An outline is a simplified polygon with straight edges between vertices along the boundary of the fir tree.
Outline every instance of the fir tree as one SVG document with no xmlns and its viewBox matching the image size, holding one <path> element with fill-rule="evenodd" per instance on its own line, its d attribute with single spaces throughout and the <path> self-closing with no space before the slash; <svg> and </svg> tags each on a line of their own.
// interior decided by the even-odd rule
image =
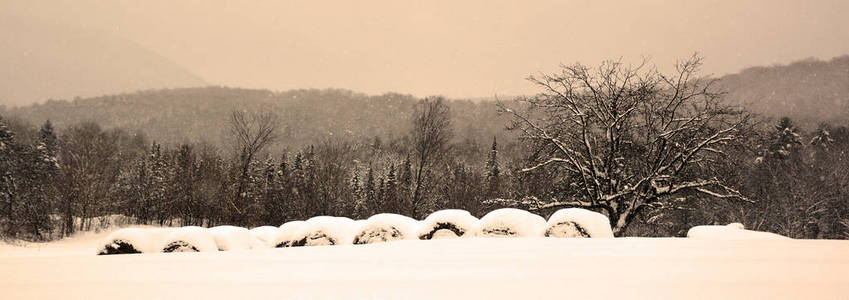
<svg viewBox="0 0 849 300">
<path fill-rule="evenodd" d="M 47 121 L 40 130 L 39 138 L 34 148 L 27 163 L 30 167 L 25 170 L 29 175 L 24 202 L 27 225 L 36 238 L 43 239 L 42 231 L 50 232 L 53 226 L 49 217 L 57 203 L 59 197 L 57 182 L 59 178 L 59 167 L 56 155 L 57 139 L 51 123 Z"/>
<path fill-rule="evenodd" d="M 161 145 L 153 141 L 149 155 L 150 179 L 150 205 L 160 225 L 164 225 L 172 203 L 169 203 L 169 188 L 168 167 L 165 155 L 162 152 Z"/>
<path fill-rule="evenodd" d="M 486 163 L 487 192 L 487 199 L 497 198 L 500 197 L 500 170 L 497 159 L 497 142 L 495 137 L 493 137 L 493 140 L 490 154 Z"/>
<path fill-rule="evenodd" d="M 384 200 L 383 202 L 388 212 L 395 213 L 401 213 L 397 195 L 398 193 L 397 188 L 396 169 L 394 164 L 390 164 L 389 170 L 386 177 L 384 196 Z"/>
<path fill-rule="evenodd" d="M 5 218 L 10 226 L 6 228 L 0 228 L 10 234 L 17 230 L 12 228 L 15 221 L 15 197 L 16 183 L 14 171 L 16 166 L 17 148 L 14 139 L 14 133 L 8 127 L 5 121 L 0 116 L 0 210 L 2 210 L 0 217 Z"/>
<path fill-rule="evenodd" d="M 57 137 L 55 133 L 51 122 L 47 120 L 40 130 L 38 144 L 44 148 L 44 153 L 49 160 L 54 163 L 58 168 L 58 161 L 56 160 L 57 146 Z"/>
<path fill-rule="evenodd" d="M 266 197 L 269 197 L 273 189 L 276 172 L 274 162 L 271 158 L 266 160 L 264 169 L 264 173 L 263 190 Z"/>
<path fill-rule="evenodd" d="M 281 208 L 280 193 L 281 195 L 278 172 L 273 161 L 270 157 L 266 162 L 264 173 L 265 177 L 264 179 L 263 210 L 263 224 L 273 224 L 282 223 L 281 219 L 283 210 Z"/>
<path fill-rule="evenodd" d="M 195 217 L 193 213 L 196 209 L 195 200 L 195 160 L 193 150 L 189 144 L 184 144 L 180 146 L 177 162 L 177 173 L 175 178 L 179 187 L 175 192 L 178 209 L 184 226 L 192 224 L 193 218 Z"/>
<path fill-rule="evenodd" d="M 376 190 L 377 186 L 375 180 L 373 168 L 369 167 L 366 177 L 366 181 L 363 188 L 364 196 L 363 196 L 366 208 L 366 212 L 370 213 L 374 211 L 377 207 L 377 192 Z"/>
<path fill-rule="evenodd" d="M 288 174 L 287 175 L 288 169 L 288 165 L 286 152 L 281 155 L 280 165 L 279 163 L 277 175 L 278 174 L 279 177 L 283 177 L 285 178 Z"/>
<path fill-rule="evenodd" d="M 136 217 L 141 224 L 146 224 L 151 220 L 150 207 L 151 202 L 150 195 L 150 188 L 152 184 L 150 163 L 148 157 L 143 157 L 137 160 L 131 171 L 125 177 L 124 189 L 125 197 L 129 200 L 130 210 L 129 215 Z"/>
<path fill-rule="evenodd" d="M 828 124 L 820 124 L 817 129 L 813 134 L 813 136 L 811 139 L 811 144 L 821 147 L 826 150 L 828 150 L 830 146 L 834 143 L 834 139 L 831 136 L 830 130 Z"/>
<path fill-rule="evenodd" d="M 297 152 L 295 159 L 294 158 L 293 168 L 296 176 L 301 178 L 305 175 L 303 174 L 304 168 L 303 155 L 299 152 L 298 154 Z"/>
<path fill-rule="evenodd" d="M 381 175 L 377 180 L 376 194 L 377 193 L 375 201 L 374 210 L 375 213 L 379 213 L 386 212 L 386 208 L 385 197 L 386 193 L 385 186 L 385 179 Z"/>
<path fill-rule="evenodd" d="M 408 209 L 411 204 L 412 178 L 412 166 L 409 154 L 407 155 L 404 161 L 400 170 L 399 178 L 398 199 L 399 212 Z"/>
<path fill-rule="evenodd" d="M 364 197 L 363 197 L 361 184 L 359 176 L 359 167 L 355 166 L 352 177 L 350 181 L 351 193 L 353 197 L 354 207 L 354 213 L 355 217 L 360 218 L 366 217 L 366 206 L 364 202 Z"/>
<path fill-rule="evenodd" d="M 798 153 L 799 147 L 802 143 L 798 130 L 795 126 L 790 118 L 784 117 L 779 121 L 770 137 L 766 150 L 769 157 L 781 160 L 785 160 L 791 158 L 796 153 Z"/>
</svg>

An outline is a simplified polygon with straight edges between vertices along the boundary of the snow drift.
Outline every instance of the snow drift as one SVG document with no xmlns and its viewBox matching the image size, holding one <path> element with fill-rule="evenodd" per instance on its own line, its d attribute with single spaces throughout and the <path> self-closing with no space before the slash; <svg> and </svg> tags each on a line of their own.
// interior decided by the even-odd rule
<svg viewBox="0 0 849 300">
<path fill-rule="evenodd" d="M 224 225 L 226 226 L 219 226 L 207 229 L 214 239 L 216 246 L 219 251 L 246 250 L 253 248 L 255 243 L 255 239 L 250 230 L 242 227 Z"/>
<path fill-rule="evenodd" d="M 479 226 L 479 235 L 485 237 L 539 237 L 543 235 L 543 231 L 546 223 L 545 219 L 535 214 L 523 210 L 511 208 L 502 208 L 490 212 L 480 219 Z"/>
<path fill-rule="evenodd" d="M 546 224 L 544 235 L 547 237 L 572 238 L 610 238 L 614 237 L 608 218 L 602 214 L 589 210 L 578 208 L 568 208 L 559 210 L 552 215 Z"/>
<path fill-rule="evenodd" d="M 295 235 L 299 233 L 300 229 L 305 223 L 304 221 L 291 221 L 281 225 L 279 229 L 270 243 L 271 246 L 278 248 L 291 246 L 292 240 Z"/>
<path fill-rule="evenodd" d="M 209 232 L 207 229 L 195 226 L 188 226 L 175 229 L 168 235 L 163 243 L 162 252 L 168 253 L 173 252 L 199 252 L 218 251 L 218 247 L 213 236 Z"/>
<path fill-rule="evenodd" d="M 352 242 L 354 244 L 370 244 L 397 240 L 412 239 L 416 238 L 416 231 L 418 227 L 418 221 L 409 217 L 401 215 L 388 213 L 384 213 L 371 216 L 364 223 L 364 224 L 355 236 Z"/>
<path fill-rule="evenodd" d="M 690 229 L 687 233 L 687 238 L 719 240 L 736 240 L 759 239 L 791 239 L 787 237 L 773 233 L 749 230 L 744 229 L 743 225 L 739 223 L 732 223 L 724 226 L 720 225 L 706 225 L 696 226 Z"/>
<path fill-rule="evenodd" d="M 419 239 L 425 240 L 445 238 L 468 237 L 474 237 L 478 229 L 478 224 L 479 220 L 467 211 L 458 209 L 447 209 L 437 211 L 432 213 L 421 222 L 417 235 Z"/>
<path fill-rule="evenodd" d="M 162 243 L 171 230 L 167 228 L 152 228 L 148 229 L 142 228 L 124 228 L 115 231 L 108 235 L 104 240 L 101 247 L 97 251 L 98 255 L 122 254 L 151 253 L 160 252 Z"/>
<path fill-rule="evenodd" d="M 355 233 L 358 232 L 358 227 L 360 223 L 348 218 L 342 217 L 322 216 L 318 216 L 309 219 L 303 224 L 300 227 L 296 234 L 292 237 L 290 246 L 294 247 L 301 246 L 342 245 L 348 245 L 352 243 Z"/>
</svg>

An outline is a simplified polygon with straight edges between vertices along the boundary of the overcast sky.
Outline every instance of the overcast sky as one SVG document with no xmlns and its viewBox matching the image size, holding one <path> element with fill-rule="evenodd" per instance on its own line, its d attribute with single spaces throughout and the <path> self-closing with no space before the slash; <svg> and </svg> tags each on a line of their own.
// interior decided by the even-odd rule
<svg viewBox="0 0 849 300">
<path fill-rule="evenodd" d="M 631 62 L 648 55 L 663 69 L 668 69 L 674 60 L 699 51 L 706 57 L 706 71 L 718 75 L 735 72 L 749 66 L 785 63 L 808 57 L 828 58 L 849 53 L 849 1 L 492 1 L 263 1 L 259 2 L 239 1 L 74 1 L 5 1 L 0 7 L 5 13 L 104 32 L 138 43 L 170 59 L 211 83 L 231 86 L 276 89 L 337 87 L 370 93 L 394 91 L 422 96 L 440 94 L 452 97 L 478 97 L 531 93 L 535 89 L 523 79 L 528 75 L 541 71 L 553 71 L 558 64 L 578 62 L 594 64 L 605 58 L 621 58 Z"/>
</svg>

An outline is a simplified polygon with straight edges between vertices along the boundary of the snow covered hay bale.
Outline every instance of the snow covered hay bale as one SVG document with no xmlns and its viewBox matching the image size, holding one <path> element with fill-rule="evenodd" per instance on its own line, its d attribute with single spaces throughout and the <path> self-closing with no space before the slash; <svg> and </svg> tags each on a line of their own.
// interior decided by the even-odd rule
<svg viewBox="0 0 849 300">
<path fill-rule="evenodd" d="M 545 219 L 535 214 L 523 210 L 511 208 L 502 208 L 490 212 L 480 219 L 479 224 L 479 236 L 486 237 L 541 237 L 546 223 Z"/>
<path fill-rule="evenodd" d="M 744 229 L 743 225 L 739 223 L 732 223 L 727 225 L 704 225 L 692 227 L 687 233 L 687 238 L 719 240 L 735 240 L 758 239 L 788 239 L 790 238 L 774 233 L 749 230 Z"/>
<path fill-rule="evenodd" d="M 290 247 L 292 243 L 292 240 L 297 233 L 299 233 L 300 229 L 305 223 L 304 221 L 291 221 L 281 225 L 273 238 L 269 244 L 273 247 L 277 248 L 286 247 Z"/>
<path fill-rule="evenodd" d="M 218 248 L 214 238 L 205 228 L 194 226 L 188 226 L 175 229 L 168 235 L 163 243 L 162 252 L 166 253 L 177 252 L 199 252 L 218 251 Z"/>
<path fill-rule="evenodd" d="M 602 214 L 589 210 L 578 208 L 567 208 L 559 210 L 553 214 L 551 216 L 546 224 L 544 235 L 547 237 L 572 238 L 610 238 L 614 237 L 608 218 Z"/>
<path fill-rule="evenodd" d="M 367 219 L 353 239 L 353 244 L 368 244 L 408 239 L 415 239 L 419 222 L 412 218 L 401 215 L 388 213 L 374 215 Z"/>
<path fill-rule="evenodd" d="M 309 219 L 304 223 L 293 237 L 290 247 L 307 246 L 338 245 L 351 245 L 354 235 L 358 230 L 359 223 L 351 219 L 343 217 L 322 216 L 318 216 Z"/>
<path fill-rule="evenodd" d="M 219 226 L 207 229 L 214 239 L 216 246 L 219 251 L 247 250 L 254 247 L 256 241 L 250 230 L 242 227 L 224 225 L 226 226 Z"/>
<path fill-rule="evenodd" d="M 165 228 L 154 228 L 150 229 L 138 228 L 125 228 L 114 231 L 105 238 L 97 252 L 98 255 L 125 254 L 147 253 L 158 252 L 159 247 L 167 234 L 171 231 Z"/>
<path fill-rule="evenodd" d="M 250 231 L 255 241 L 257 247 L 267 248 L 276 246 L 273 243 L 275 237 L 280 230 L 280 228 L 272 226 L 261 226 L 251 229 Z"/>
<path fill-rule="evenodd" d="M 477 232 L 479 219 L 471 215 L 468 211 L 457 209 L 446 209 L 437 211 L 432 213 L 422 221 L 417 235 L 419 239 L 424 240 L 447 238 L 468 237 L 473 237 Z"/>
</svg>

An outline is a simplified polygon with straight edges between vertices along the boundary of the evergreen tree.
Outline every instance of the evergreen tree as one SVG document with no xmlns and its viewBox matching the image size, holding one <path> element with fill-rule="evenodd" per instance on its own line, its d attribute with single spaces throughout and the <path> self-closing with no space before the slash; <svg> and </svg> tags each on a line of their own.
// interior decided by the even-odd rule
<svg viewBox="0 0 849 300">
<path fill-rule="evenodd" d="M 196 166 L 195 159 L 192 147 L 186 143 L 180 146 L 177 162 L 177 173 L 175 179 L 179 188 L 175 190 L 175 195 L 179 213 L 184 226 L 188 225 L 195 224 L 193 219 L 196 217 L 194 213 L 197 209 L 195 201 L 195 172 Z"/>
<path fill-rule="evenodd" d="M 314 145 L 310 145 L 304 160 L 305 181 L 303 190 L 304 192 L 306 202 L 304 215 L 325 215 L 330 213 L 328 208 L 326 199 L 321 199 L 319 196 L 319 190 L 317 186 L 317 157 Z"/>
<path fill-rule="evenodd" d="M 279 177 L 286 177 L 288 174 L 288 159 L 286 153 L 282 153 L 280 163 L 278 166 L 278 171 L 277 173 Z"/>
<path fill-rule="evenodd" d="M 821 166 L 824 164 L 830 164 L 831 156 L 832 158 L 831 151 L 836 141 L 831 137 L 831 127 L 827 124 L 820 124 L 816 130 L 812 134 L 810 143 L 813 147 L 813 153 L 811 153 L 815 163 Z"/>
<path fill-rule="evenodd" d="M 375 180 L 373 168 L 370 166 L 367 172 L 366 181 L 363 188 L 364 196 L 363 196 L 365 204 L 366 210 L 365 208 L 366 215 L 363 215 L 363 217 L 372 213 L 378 208 L 377 197 L 377 192 L 376 190 L 377 186 Z"/>
<path fill-rule="evenodd" d="M 413 181 L 412 176 L 412 166 L 409 154 L 407 155 L 404 161 L 400 170 L 399 179 L 398 199 L 399 211 L 400 212 L 408 211 L 410 209 L 411 201 L 411 194 Z"/>
<path fill-rule="evenodd" d="M 293 196 L 296 201 L 293 205 L 293 210 L 300 212 L 300 217 L 305 218 L 311 214 L 309 205 L 310 197 L 309 185 L 307 175 L 307 162 L 302 152 L 298 152 L 295 157 L 293 164 L 293 184 Z"/>
<path fill-rule="evenodd" d="M 53 162 L 57 164 L 58 168 L 58 163 L 56 159 L 57 147 L 57 137 L 54 131 L 52 123 L 48 119 L 40 129 L 39 134 L 39 144 L 43 146 L 45 150 L 45 154 L 49 157 L 51 157 Z"/>
<path fill-rule="evenodd" d="M 291 172 L 287 154 L 285 152 L 281 155 L 280 162 L 277 167 L 273 190 L 274 208 L 275 215 L 271 219 L 270 224 L 282 224 L 289 220 L 290 216 L 290 208 L 292 196 L 291 176 L 292 172 Z"/>
<path fill-rule="evenodd" d="M 297 152 L 295 159 L 294 158 L 293 168 L 296 176 L 301 178 L 302 179 L 304 175 L 303 172 L 304 168 L 303 163 L 303 155 L 299 152 L 298 154 Z"/>
<path fill-rule="evenodd" d="M 14 140 L 14 134 L 8 126 L 5 120 L 0 115 L 0 151 L 11 151 L 12 147 L 15 145 Z"/>
<path fill-rule="evenodd" d="M 490 153 L 486 165 L 487 191 L 486 197 L 489 199 L 496 198 L 500 197 L 500 170 L 497 159 L 497 142 L 495 137 L 493 137 L 493 140 Z"/>
<path fill-rule="evenodd" d="M 775 159 L 784 160 L 791 158 L 794 154 L 798 153 L 799 148 L 798 146 L 802 144 L 801 141 L 800 134 L 790 118 L 784 117 L 779 122 L 770 136 L 766 150 L 768 156 Z"/>
<path fill-rule="evenodd" d="M 153 170 L 150 155 L 144 159 L 139 160 L 137 169 L 135 191 L 138 196 L 136 215 L 142 224 L 146 224 L 153 220 L 153 211 L 154 199 L 152 191 L 153 183 Z"/>
<path fill-rule="evenodd" d="M 172 198 L 169 194 L 170 190 L 169 185 L 169 172 L 167 159 L 166 155 L 162 152 L 161 144 L 159 144 L 154 141 L 149 154 L 150 180 L 150 205 L 153 210 L 152 212 L 161 227 L 170 215 L 173 206 Z"/>
<path fill-rule="evenodd" d="M 59 196 L 57 182 L 59 178 L 59 167 L 56 155 L 57 139 L 51 123 L 47 121 L 41 128 L 36 146 L 32 149 L 27 162 L 28 167 L 22 171 L 28 173 L 23 200 L 26 225 L 37 239 L 44 239 L 42 232 L 50 232 L 53 226 L 49 216 L 57 204 Z"/>
<path fill-rule="evenodd" d="M 393 213 L 401 213 L 400 206 L 398 202 L 398 197 L 396 173 L 396 169 L 394 164 L 390 164 L 389 170 L 386 177 L 384 196 L 384 205 L 387 211 Z"/>
<path fill-rule="evenodd" d="M 354 203 L 354 214 L 356 218 L 364 218 L 367 214 L 366 210 L 367 210 L 364 200 L 361 184 L 359 176 L 359 167 L 355 166 L 351 180 L 350 179 L 351 192 Z"/>
<path fill-rule="evenodd" d="M 371 145 L 371 155 L 374 156 L 378 155 L 378 153 L 380 153 L 382 146 L 382 141 L 380 137 L 379 136 L 375 136 Z"/>
<path fill-rule="evenodd" d="M 818 146 L 826 150 L 828 150 L 835 140 L 831 136 L 831 130 L 827 124 L 820 124 L 817 129 L 813 134 L 813 136 L 811 139 L 811 144 Z"/>
<path fill-rule="evenodd" d="M 385 189 L 385 179 L 381 175 L 377 180 L 376 194 L 377 192 L 374 208 L 374 213 L 382 213 L 387 211 L 385 199 L 386 190 Z"/>
<path fill-rule="evenodd" d="M 266 161 L 264 176 L 265 175 L 264 181 L 263 210 L 263 217 L 262 219 L 264 224 L 275 224 L 282 223 L 281 216 L 282 218 L 282 209 L 280 209 L 281 204 L 280 197 L 281 191 L 279 187 L 278 173 L 273 160 L 269 158 Z"/>
<path fill-rule="evenodd" d="M 2 230 L 9 234 L 13 234 L 17 231 L 15 224 L 16 179 L 14 173 L 17 165 L 16 161 L 17 155 L 17 146 L 14 139 L 14 134 L 3 119 L 0 116 L 0 213 L 1 211 L 0 220 L 6 224 L 0 223 L 3 227 Z"/>
</svg>

